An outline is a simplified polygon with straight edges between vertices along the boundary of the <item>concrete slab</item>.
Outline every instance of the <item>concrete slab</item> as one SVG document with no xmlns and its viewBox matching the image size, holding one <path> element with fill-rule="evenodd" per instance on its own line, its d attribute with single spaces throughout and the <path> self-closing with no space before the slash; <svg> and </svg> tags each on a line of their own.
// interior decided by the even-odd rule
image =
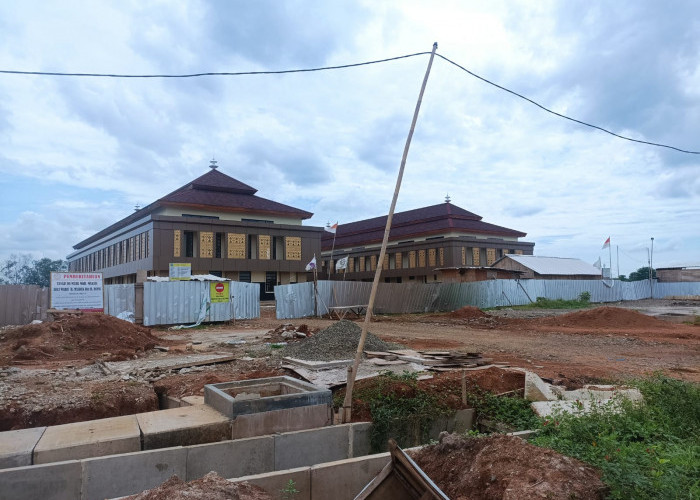
<svg viewBox="0 0 700 500">
<path fill-rule="evenodd" d="M 344 459 L 349 456 L 349 424 L 345 424 L 317 429 L 282 434 L 274 436 L 275 442 L 275 470 L 282 470 Z"/>
<path fill-rule="evenodd" d="M 230 440 L 231 430 L 229 419 L 214 409 L 206 405 L 196 405 L 138 414 L 136 415 L 143 439 L 143 450 L 149 450 L 177 446 L 183 446 Z"/>
<path fill-rule="evenodd" d="M 311 500 L 311 490 L 310 467 L 302 467 L 287 470 L 240 477 L 233 479 L 234 482 L 249 482 L 262 488 L 274 498 L 283 498 L 282 493 L 289 485 L 289 481 L 292 481 L 294 488 L 299 492 L 287 498 L 294 498 L 294 500 Z M 328 498 L 340 498 L 336 491 L 336 495 Z"/>
<path fill-rule="evenodd" d="M 174 475 L 182 478 L 186 478 L 187 450 L 181 447 L 88 459 L 82 460 L 82 497 L 78 495 L 72 498 L 82 498 L 82 500 L 102 500 L 106 498 L 115 498 L 140 492 L 144 490 L 156 487 Z"/>
<path fill-rule="evenodd" d="M 81 465 L 79 461 L 68 461 L 40 466 L 31 466 L 0 470 L 0 498 L 10 500 L 73 500 L 81 498 Z"/>
<path fill-rule="evenodd" d="M 581 389 L 562 392 L 562 398 L 565 400 L 592 400 L 603 401 L 615 398 L 622 398 L 637 401 L 644 399 L 641 393 L 638 389 L 630 388 L 622 388 L 615 386 L 585 386 Z"/>
<path fill-rule="evenodd" d="M 123 416 L 47 427 L 34 449 L 33 458 L 33 464 L 39 464 L 137 451 L 141 449 L 140 431 L 135 415 Z"/>
<path fill-rule="evenodd" d="M 33 449 L 45 431 L 46 427 L 37 427 L 28 429 L 0 432 L 0 469 L 18 467 L 32 465 Z"/>
<path fill-rule="evenodd" d="M 311 467 L 311 499 L 327 499 L 338 498 L 338 492 L 343 492 L 341 498 L 354 498 L 381 470 L 391 460 L 388 452 L 367 457 L 362 457 L 343 460 L 330 463 L 321 464 Z"/>
<path fill-rule="evenodd" d="M 553 401 L 558 399 L 558 395 L 553 388 L 553 386 L 544 382 L 537 374 L 526 370 L 521 370 L 525 372 L 525 383 L 524 398 L 531 401 Z"/>
<path fill-rule="evenodd" d="M 181 406 L 190 406 L 201 405 L 205 404 L 205 400 L 204 396 L 186 396 L 181 398 Z"/>
<path fill-rule="evenodd" d="M 275 442 L 272 436 L 253 438 L 194 446 L 187 449 L 187 482 L 202 477 L 211 471 L 215 471 L 224 478 L 231 478 L 266 472 L 274 469 Z"/>
<path fill-rule="evenodd" d="M 237 416 L 231 423 L 231 439 L 237 439 L 286 432 L 325 427 L 331 424 L 331 409 L 329 405 L 324 404 L 320 405 L 306 406 Z"/>
<path fill-rule="evenodd" d="M 370 439 L 370 435 L 372 428 L 372 422 L 361 422 L 357 423 L 351 424 L 349 431 L 349 436 L 350 448 L 348 452 L 348 458 L 364 456 L 369 454 L 371 450 Z"/>
</svg>

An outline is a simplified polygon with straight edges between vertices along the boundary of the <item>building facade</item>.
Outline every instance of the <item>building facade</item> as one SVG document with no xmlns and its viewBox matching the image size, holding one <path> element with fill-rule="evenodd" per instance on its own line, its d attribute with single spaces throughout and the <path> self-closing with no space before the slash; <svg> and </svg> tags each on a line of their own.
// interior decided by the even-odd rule
<svg viewBox="0 0 700 500">
<path fill-rule="evenodd" d="M 322 241 L 322 263 L 319 275 L 323 279 L 371 281 L 378 265 L 382 265 L 382 275 L 385 282 L 434 282 L 440 280 L 438 268 L 477 266 L 490 266 L 504 255 L 513 254 L 532 255 L 535 243 L 520 241 L 526 233 L 484 222 L 480 216 L 447 202 L 442 204 L 396 213 L 393 218 L 386 255 L 383 263 L 378 262 L 387 216 L 379 217 L 338 225 L 335 234 L 325 231 Z M 347 257 L 347 270 L 336 270 L 338 260 Z"/>
<path fill-rule="evenodd" d="M 257 190 L 219 171 L 213 166 L 209 172 L 75 245 L 75 251 L 67 257 L 69 270 L 79 272 L 102 271 L 106 284 L 135 282 L 137 271 L 147 271 L 149 276 L 168 276 L 170 263 L 190 263 L 193 274 L 211 274 L 238 281 L 260 283 L 262 299 L 271 299 L 274 285 L 307 281 L 305 267 L 315 254 L 320 254 L 322 227 L 302 226 L 302 221 L 311 218 L 312 213 L 256 196 Z"/>
</svg>

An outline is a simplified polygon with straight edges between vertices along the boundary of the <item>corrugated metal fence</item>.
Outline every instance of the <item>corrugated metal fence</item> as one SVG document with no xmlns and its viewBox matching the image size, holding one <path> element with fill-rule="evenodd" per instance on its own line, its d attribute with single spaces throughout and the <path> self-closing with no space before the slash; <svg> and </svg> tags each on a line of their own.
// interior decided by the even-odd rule
<svg viewBox="0 0 700 500">
<path fill-rule="evenodd" d="M 233 319 L 252 319 L 260 316 L 259 285 L 254 283 L 230 282 L 231 303 L 209 303 L 209 282 L 191 281 L 173 281 L 171 282 L 144 282 L 144 315 L 143 324 L 147 326 L 163 324 L 191 324 L 196 322 L 202 310 L 209 305 L 209 310 L 203 321 L 225 321 Z M 106 285 L 105 290 L 105 313 L 116 316 L 122 313 L 134 312 L 135 293 L 133 284 L 126 285 Z"/>
<path fill-rule="evenodd" d="M 591 280 L 492 280 L 470 283 L 433 283 L 429 284 L 413 283 L 379 283 L 374 310 L 378 314 L 450 311 L 468 305 L 484 308 L 526 304 L 539 298 L 574 300 L 583 292 L 590 292 L 592 302 L 614 302 L 624 300 L 637 300 L 651 297 L 649 281 L 626 282 Z M 330 307 L 360 305 L 368 303 L 372 283 L 361 282 L 319 281 L 317 285 L 318 295 L 317 307 L 319 315 L 327 314 Z M 288 319 L 314 316 L 314 302 L 313 283 L 275 286 L 277 319 Z M 673 295 L 700 295 L 700 283 L 654 283 L 653 296 L 657 298 Z"/>
<path fill-rule="evenodd" d="M 0 285 L 0 326 L 11 325 L 22 325 L 30 323 L 34 320 L 45 320 L 49 303 L 48 288 L 42 288 L 36 285 Z"/>
</svg>

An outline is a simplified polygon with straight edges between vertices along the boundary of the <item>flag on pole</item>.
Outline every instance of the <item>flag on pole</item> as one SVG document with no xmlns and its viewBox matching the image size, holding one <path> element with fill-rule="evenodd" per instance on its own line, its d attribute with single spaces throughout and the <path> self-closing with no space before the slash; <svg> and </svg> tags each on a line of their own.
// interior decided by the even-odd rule
<svg viewBox="0 0 700 500">
<path fill-rule="evenodd" d="M 336 223 L 331 226 L 332 225 L 327 225 L 324 229 L 329 232 L 335 234 L 338 226 L 338 222 L 336 222 Z"/>
<path fill-rule="evenodd" d="M 593 262 L 593 266 L 599 269 L 599 270 L 603 268 L 602 267 L 601 259 L 599 256 L 597 260 L 594 264 Z"/>
<path fill-rule="evenodd" d="M 608 237 L 604 243 L 602 249 L 608 248 L 610 245 L 610 237 Z"/>
<path fill-rule="evenodd" d="M 311 271 L 317 268 L 316 260 L 316 257 L 314 253 L 314 256 L 310 262 L 306 265 L 305 270 L 307 271 Z"/>
<path fill-rule="evenodd" d="M 346 270 L 348 265 L 348 258 L 347 256 L 338 260 L 336 264 L 336 270 Z"/>
</svg>

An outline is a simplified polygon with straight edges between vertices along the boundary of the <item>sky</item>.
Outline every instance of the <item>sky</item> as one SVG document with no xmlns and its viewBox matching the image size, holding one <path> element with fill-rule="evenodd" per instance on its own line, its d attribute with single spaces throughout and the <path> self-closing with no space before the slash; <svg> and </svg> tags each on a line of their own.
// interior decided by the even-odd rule
<svg viewBox="0 0 700 500">
<path fill-rule="evenodd" d="M 560 113 L 633 138 L 700 152 L 700 4 L 694 0 L 546 1 L 417 1 L 229 0 L 125 1 L 30 0 L 0 3 L 0 70 L 137 74 L 180 74 L 206 72 L 274 71 L 350 64 L 430 51 L 438 41 L 438 53 L 479 75 Z M 181 79 L 116 79 L 0 74 L 0 261 L 16 253 L 61 260 L 71 253 L 73 245 L 208 171 L 209 161 L 215 157 L 222 172 L 258 189 L 258 195 L 315 213 L 305 224 L 317 226 L 384 215 L 388 212 L 408 131 L 429 58 L 428 54 L 379 64 L 337 70 L 276 75 L 218 76 Z M 558 117 L 474 77 L 441 58 L 434 59 L 398 197 L 397 212 L 442 203 L 448 194 L 454 204 L 482 216 L 484 221 L 525 232 L 537 255 L 609 261 L 603 242 L 611 237 L 613 273 L 627 274 L 647 264 L 652 237 L 654 267 L 700 265 L 700 156 L 627 141 Z"/>
</svg>

